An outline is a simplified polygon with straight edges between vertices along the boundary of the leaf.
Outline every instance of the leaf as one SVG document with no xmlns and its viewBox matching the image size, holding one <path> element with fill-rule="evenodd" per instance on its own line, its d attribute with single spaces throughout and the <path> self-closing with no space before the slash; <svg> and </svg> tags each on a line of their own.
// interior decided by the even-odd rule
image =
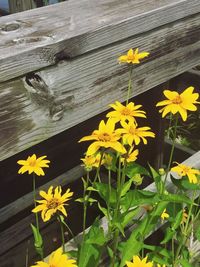
<svg viewBox="0 0 200 267">
<path fill-rule="evenodd" d="M 111 188 L 111 192 L 109 194 L 109 188 L 108 184 L 102 183 L 101 183 L 95 182 L 97 183 L 93 183 L 95 184 L 93 185 L 95 189 L 97 189 L 99 194 L 104 201 L 108 204 L 109 201 L 110 206 L 115 206 L 116 202 L 116 190 L 113 188 Z"/>
<path fill-rule="evenodd" d="M 139 206 L 137 205 L 150 204 L 154 204 L 160 200 L 159 196 L 157 193 L 145 190 L 139 190 L 135 189 L 130 191 L 122 198 L 121 202 L 121 206 L 126 210 L 132 207 Z"/>
<path fill-rule="evenodd" d="M 172 230 L 176 230 L 180 225 L 182 221 L 183 217 L 183 210 L 180 210 L 176 216 L 174 221 L 173 221 L 171 225 L 172 229 Z"/>
<path fill-rule="evenodd" d="M 87 187 L 87 190 L 90 191 L 96 191 L 97 193 L 98 190 L 91 186 Z"/>
<path fill-rule="evenodd" d="M 173 194 L 167 193 L 169 194 L 165 194 L 161 196 L 162 200 L 165 201 L 173 202 L 177 203 L 181 203 L 192 204 L 192 200 L 189 200 L 191 199 L 187 197 L 187 196 L 179 194 Z"/>
<path fill-rule="evenodd" d="M 171 259 L 172 258 L 172 254 L 171 251 L 168 250 L 164 248 L 163 247 L 150 245 L 144 244 L 143 247 L 144 248 L 152 251 L 157 254 L 158 254 L 163 257 Z"/>
<path fill-rule="evenodd" d="M 106 242 L 104 235 L 103 229 L 100 227 L 98 217 L 96 220 L 90 228 L 89 232 L 86 234 L 84 240 L 79 248 L 78 255 L 78 266 L 81 267 L 97 267 L 98 265 L 99 260 L 101 256 L 103 247 Z"/>
<path fill-rule="evenodd" d="M 133 231 L 130 236 L 124 244 L 123 247 L 121 251 L 121 259 L 120 266 L 118 267 L 123 267 L 126 263 L 126 261 L 130 261 L 131 260 L 133 255 L 138 255 L 143 246 L 143 240 L 146 236 L 150 234 L 150 233 L 154 228 L 163 211 L 166 207 L 168 203 L 169 202 L 159 202 L 155 209 L 142 220 L 140 222 L 137 226 Z M 140 240 L 142 235 L 142 240 Z"/>
<path fill-rule="evenodd" d="M 161 244 L 165 244 L 166 243 L 170 240 L 171 240 L 174 235 L 175 235 L 175 231 L 169 227 L 168 227 L 165 232 L 165 236 L 161 243 Z"/>
<path fill-rule="evenodd" d="M 122 188 L 120 196 L 122 197 L 123 196 L 128 192 L 133 182 L 133 181 L 134 180 L 130 179 L 126 182 L 125 182 Z"/>
<path fill-rule="evenodd" d="M 182 259 L 178 261 L 181 265 L 183 267 L 195 267 L 189 263 L 186 259 Z"/>
<path fill-rule="evenodd" d="M 113 258 L 114 254 L 112 249 L 108 246 L 107 245 L 108 254 L 111 259 Z"/>
<path fill-rule="evenodd" d="M 43 257 L 43 240 L 41 235 L 39 231 L 39 229 L 38 229 L 32 224 L 30 224 L 31 226 L 34 238 L 34 246 L 37 253 L 42 257 Z"/>
<path fill-rule="evenodd" d="M 153 178 L 157 189 L 157 192 L 161 193 L 163 188 L 163 182 L 161 178 L 161 175 L 149 164 L 148 164 Z"/>
<path fill-rule="evenodd" d="M 195 232 L 195 235 L 198 241 L 200 241 L 200 224 L 199 224 Z"/>
<path fill-rule="evenodd" d="M 124 229 L 130 221 L 133 220 L 134 217 L 140 212 L 141 208 L 139 207 L 137 208 L 136 208 L 132 210 L 127 211 L 121 214 L 120 218 L 120 222 Z"/>
<path fill-rule="evenodd" d="M 180 179 L 175 179 L 175 178 L 171 176 L 171 180 L 173 183 L 174 184 L 180 189 L 185 191 L 188 190 L 200 190 L 200 185 L 198 184 L 196 184 L 190 183 L 187 177 L 183 177 Z"/>
<path fill-rule="evenodd" d="M 107 209 L 101 206 L 99 202 L 98 201 L 98 206 L 100 210 L 106 217 L 107 219 L 108 217 L 108 213 Z"/>
<path fill-rule="evenodd" d="M 84 198 L 79 198 L 75 200 L 77 202 L 84 203 Z"/>
<path fill-rule="evenodd" d="M 131 178 L 136 174 L 138 174 L 150 176 L 148 171 L 145 168 L 138 164 L 134 162 L 130 162 L 132 163 L 128 163 L 125 170 L 125 174 L 130 178 Z"/>
</svg>

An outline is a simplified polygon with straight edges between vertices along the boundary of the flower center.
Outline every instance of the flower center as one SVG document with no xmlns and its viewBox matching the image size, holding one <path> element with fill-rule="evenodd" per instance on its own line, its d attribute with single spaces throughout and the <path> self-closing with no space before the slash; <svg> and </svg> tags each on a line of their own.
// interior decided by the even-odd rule
<svg viewBox="0 0 200 267">
<path fill-rule="evenodd" d="M 184 173 L 186 174 L 190 171 L 190 167 L 184 167 L 183 170 Z"/>
<path fill-rule="evenodd" d="M 135 59 L 135 55 L 134 54 L 132 55 L 128 55 L 127 59 L 128 57 L 128 60 L 134 60 Z"/>
<path fill-rule="evenodd" d="M 59 205 L 60 204 L 58 199 L 52 198 L 54 199 L 49 200 L 47 204 L 48 209 L 54 209 L 58 207 Z"/>
<path fill-rule="evenodd" d="M 29 166 L 34 167 L 36 166 L 36 160 L 33 159 L 29 161 Z"/>
<path fill-rule="evenodd" d="M 130 108 L 129 110 L 126 106 L 121 112 L 121 114 L 127 116 L 127 115 L 131 115 L 131 113 Z"/>
<path fill-rule="evenodd" d="M 103 133 L 99 135 L 99 140 L 102 141 L 106 142 L 111 140 L 111 136 L 107 133 Z"/>
<path fill-rule="evenodd" d="M 181 104 L 182 102 L 182 100 L 180 96 L 179 95 L 175 97 L 172 101 L 173 104 Z"/>
<path fill-rule="evenodd" d="M 135 128 L 131 126 L 129 129 L 129 133 L 133 135 L 135 135 L 137 131 L 136 130 Z"/>
</svg>

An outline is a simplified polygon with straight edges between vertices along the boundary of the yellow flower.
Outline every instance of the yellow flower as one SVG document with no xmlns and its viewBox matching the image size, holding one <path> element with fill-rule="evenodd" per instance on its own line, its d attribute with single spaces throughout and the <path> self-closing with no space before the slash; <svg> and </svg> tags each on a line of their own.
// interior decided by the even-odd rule
<svg viewBox="0 0 200 267">
<path fill-rule="evenodd" d="M 128 153 L 122 156 L 124 157 L 121 158 L 122 164 L 123 162 L 124 164 L 125 158 L 127 163 L 136 161 L 137 159 L 138 153 L 139 155 L 139 150 L 137 149 L 133 150 L 134 147 L 132 146 Z"/>
<path fill-rule="evenodd" d="M 183 223 L 181 224 L 186 223 L 188 216 L 188 215 L 185 210 L 184 208 L 183 213 L 183 214 L 181 223 Z"/>
<path fill-rule="evenodd" d="M 93 167 L 96 168 L 98 168 L 100 166 L 99 163 L 100 165 L 101 154 L 99 153 L 95 155 L 93 155 L 87 156 L 86 154 L 85 158 L 81 158 L 82 162 L 83 161 L 85 169 L 87 170 L 85 171 L 91 171 Z M 104 161 L 102 158 L 101 165 L 102 165 L 104 162 Z"/>
<path fill-rule="evenodd" d="M 76 265 L 76 261 L 72 259 L 71 258 L 70 260 L 66 254 L 62 254 L 62 250 L 63 249 L 59 248 L 50 255 L 48 262 L 40 261 L 39 261 L 34 265 L 30 266 L 33 267 L 79 267 Z"/>
<path fill-rule="evenodd" d="M 138 53 L 139 49 L 138 48 L 134 50 L 132 49 L 129 50 L 126 55 L 123 55 L 118 58 L 119 62 L 122 63 L 129 63 L 136 64 L 140 63 L 140 60 L 148 56 L 149 54 L 149 52 L 144 52 Z"/>
<path fill-rule="evenodd" d="M 177 92 L 176 91 L 164 90 L 164 95 L 166 96 L 167 100 L 162 101 L 158 102 L 156 106 L 165 106 L 158 112 L 162 113 L 162 117 L 164 117 L 169 113 L 171 112 L 173 114 L 180 113 L 181 116 L 184 122 L 187 118 L 187 110 L 192 111 L 196 111 L 197 109 L 197 107 L 193 104 L 199 104 L 200 102 L 195 101 L 198 99 L 199 95 L 198 93 L 193 93 L 194 87 L 191 86 L 187 88 L 180 94 Z"/>
<path fill-rule="evenodd" d="M 133 256 L 133 262 L 130 262 L 126 261 L 126 266 L 129 267 L 153 267 L 153 262 L 147 262 L 147 257 L 145 257 L 145 258 L 141 260 L 138 256 Z"/>
<path fill-rule="evenodd" d="M 190 183 L 194 183 L 194 184 L 198 183 L 198 180 L 196 175 L 200 175 L 200 171 L 196 169 L 194 169 L 189 166 L 183 164 L 175 163 L 178 165 L 172 168 L 171 169 L 172 173 L 173 172 L 179 173 L 177 174 L 182 177 L 185 176 L 187 176 L 189 180 Z"/>
<path fill-rule="evenodd" d="M 104 154 L 104 160 L 103 164 L 106 168 L 110 169 L 112 167 L 113 161 L 113 156 L 109 154 Z"/>
<path fill-rule="evenodd" d="M 40 175 L 44 176 L 45 174 L 42 168 L 47 167 L 49 167 L 48 163 L 50 163 L 50 161 L 45 159 L 47 156 L 44 156 L 37 158 L 35 154 L 31 155 L 33 156 L 27 156 L 29 157 L 25 160 L 20 160 L 16 162 L 20 165 L 24 165 L 19 169 L 18 173 L 21 174 L 25 173 L 27 170 L 29 174 L 30 174 L 34 172 L 36 175 L 40 176 Z"/>
<path fill-rule="evenodd" d="M 65 204 L 65 202 L 67 202 L 73 194 L 73 192 L 70 192 L 70 189 L 66 189 L 68 190 L 61 196 L 62 190 L 60 186 L 57 186 L 54 191 L 54 195 L 52 192 L 53 190 L 53 186 L 50 186 L 47 193 L 44 191 L 40 191 L 40 195 L 45 199 L 43 200 L 37 200 L 37 202 L 41 205 L 36 206 L 32 211 L 32 212 L 36 213 L 41 211 L 41 216 L 44 222 L 48 221 L 57 211 L 59 211 L 63 213 L 63 215 L 67 216 L 67 214 L 64 206 L 68 204 Z"/>
<path fill-rule="evenodd" d="M 117 129 L 116 132 L 123 134 L 123 139 L 124 143 L 128 143 L 131 147 L 133 143 L 133 142 L 137 145 L 139 144 L 141 140 L 142 140 L 144 144 L 147 144 L 147 141 L 145 137 L 150 137 L 154 138 L 155 136 L 156 135 L 152 132 L 148 130 L 150 130 L 150 127 L 143 127 L 137 128 L 137 125 L 131 122 L 126 123 L 125 121 L 122 121 L 121 124 L 123 128 L 121 129 Z"/>
<path fill-rule="evenodd" d="M 126 120 L 135 122 L 135 117 L 141 117 L 146 118 L 145 111 L 139 110 L 140 107 L 142 107 L 142 105 L 136 105 L 132 102 L 129 103 L 125 106 L 119 102 L 117 101 L 116 100 L 115 104 L 111 104 L 110 107 L 111 107 L 115 110 L 110 112 L 105 116 L 108 117 L 113 118 L 117 121 L 115 122 Z"/>
<path fill-rule="evenodd" d="M 103 120 L 100 122 L 98 130 L 93 131 L 93 133 L 91 135 L 83 137 L 79 142 L 86 141 L 95 140 L 88 148 L 87 153 L 86 153 L 88 156 L 93 154 L 97 152 L 101 147 L 107 148 L 111 148 L 120 153 L 126 153 L 126 151 L 122 144 L 118 141 L 121 137 L 119 133 L 118 135 L 115 131 L 115 121 L 111 119 L 108 119 L 107 123 L 103 122 L 105 121 Z"/>
<path fill-rule="evenodd" d="M 166 209 L 164 209 L 163 213 L 161 215 L 162 220 L 165 220 L 166 217 L 166 219 L 169 218 L 169 215 L 166 211 Z"/>
</svg>

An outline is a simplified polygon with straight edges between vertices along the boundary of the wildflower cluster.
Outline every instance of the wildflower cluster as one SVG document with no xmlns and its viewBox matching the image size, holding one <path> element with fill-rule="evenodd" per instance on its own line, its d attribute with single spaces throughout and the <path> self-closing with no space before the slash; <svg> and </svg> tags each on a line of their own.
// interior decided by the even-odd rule
<svg viewBox="0 0 200 267">
<path fill-rule="evenodd" d="M 198 102 L 199 94 L 194 92 L 194 88 L 190 86 L 181 93 L 164 89 L 164 95 L 167 99 L 158 102 L 156 106 L 161 107 L 160 112 L 164 118 L 170 113 L 170 124 L 173 124 L 173 134 L 172 147 L 167 168 L 162 167 L 157 172 L 150 164 L 148 170 L 136 162 L 139 155 L 140 146 L 148 144 L 148 138 L 155 138 L 155 134 L 149 126 L 141 126 L 139 120 L 147 118 L 146 113 L 141 105 L 130 101 L 132 86 L 132 78 L 133 64 L 139 64 L 141 60 L 149 56 L 149 52 L 141 52 L 137 49 L 130 49 L 127 53 L 118 58 L 119 63 L 126 63 L 129 69 L 129 78 L 126 102 L 122 103 L 117 101 L 109 105 L 110 109 L 105 119 L 100 121 L 99 126 L 89 135 L 82 137 L 79 142 L 90 142 L 84 156 L 81 160 L 85 170 L 85 175 L 82 179 L 83 183 L 83 196 L 75 201 L 83 205 L 82 239 L 75 250 L 66 252 L 66 247 L 64 233 L 64 227 L 74 236 L 65 220 L 68 215 L 67 206 L 73 195 L 69 188 L 64 192 L 60 185 L 45 188 L 39 192 L 41 199 L 36 199 L 36 176 L 45 176 L 43 168 L 48 168 L 50 162 L 46 156 L 38 157 L 34 154 L 25 160 L 19 160 L 17 164 L 22 165 L 19 170 L 19 174 L 33 174 L 33 194 L 34 206 L 32 210 L 36 218 L 36 226 L 31 225 L 35 241 L 35 249 L 42 259 L 30 267 L 87 267 L 100 266 L 101 257 L 107 253 L 108 267 L 177 267 L 182 266 L 192 267 L 194 252 L 192 255 L 193 231 L 195 223 L 199 220 L 198 197 L 197 191 L 200 190 L 200 171 L 191 166 L 173 161 L 178 115 L 186 122 L 189 112 L 196 111 Z M 43 241 L 40 232 L 38 216 L 40 211 L 43 222 L 47 222 L 55 216 L 59 222 L 61 231 L 62 247 L 52 252 L 48 260 L 44 260 L 43 249 Z M 106 219 L 106 227 L 102 227 L 99 218 L 95 220 L 88 230 L 86 230 L 88 207 L 96 204 L 96 206 Z M 163 240 L 156 246 L 146 244 L 146 239 L 159 225 L 163 225 L 166 221 L 168 222 Z M 143 181 L 147 177 L 152 179 L 156 190 L 139 189 Z M 170 179 L 175 187 L 174 191 L 169 190 L 165 183 Z M 131 224 L 133 230 L 130 235 L 126 230 Z M 188 197 L 189 190 L 193 192 L 192 197 Z M 103 166 L 103 179 L 101 174 Z"/>
</svg>

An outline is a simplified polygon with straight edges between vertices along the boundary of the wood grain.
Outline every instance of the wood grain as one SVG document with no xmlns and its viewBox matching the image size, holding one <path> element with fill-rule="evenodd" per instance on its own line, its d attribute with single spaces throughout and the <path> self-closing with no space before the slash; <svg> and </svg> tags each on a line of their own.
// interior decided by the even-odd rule
<svg viewBox="0 0 200 267">
<path fill-rule="evenodd" d="M 175 21 L 186 18 L 200 12 L 200 5 L 199 0 L 137 0 L 133 1 L 125 0 L 70 0 L 59 4 L 19 13 L 0 18 L 0 81 L 5 81 L 45 67 L 56 64 L 59 60 L 64 59 L 72 58 L 125 39 L 131 37 L 138 35 Z"/>
<path fill-rule="evenodd" d="M 125 52 L 131 47 L 137 47 L 150 52 L 149 58 L 145 59 L 143 63 L 134 67 L 133 76 L 133 89 L 132 96 L 140 94 L 176 76 L 199 64 L 200 64 L 200 13 L 186 19 L 171 23 L 148 32 L 127 39 L 107 47 L 103 48 L 73 59 L 69 61 L 60 63 L 55 67 L 50 67 L 36 73 L 45 83 L 47 87 L 47 93 L 45 97 L 41 97 L 40 94 L 28 92 L 26 88 L 25 77 L 22 79 L 17 79 L 0 85 L 0 97 L 1 101 L 0 112 L 0 143 L 1 147 L 0 156 L 1 160 L 11 156 L 16 153 L 53 136 L 108 109 L 108 104 L 116 100 L 122 101 L 126 99 L 126 94 L 128 78 L 128 69 L 126 65 L 117 63 L 117 57 Z M 56 117 L 57 111 L 59 112 L 61 106 L 61 116 Z M 52 95 L 52 99 L 49 103 L 48 95 Z M 51 113 L 53 107 L 56 113 Z"/>
</svg>

